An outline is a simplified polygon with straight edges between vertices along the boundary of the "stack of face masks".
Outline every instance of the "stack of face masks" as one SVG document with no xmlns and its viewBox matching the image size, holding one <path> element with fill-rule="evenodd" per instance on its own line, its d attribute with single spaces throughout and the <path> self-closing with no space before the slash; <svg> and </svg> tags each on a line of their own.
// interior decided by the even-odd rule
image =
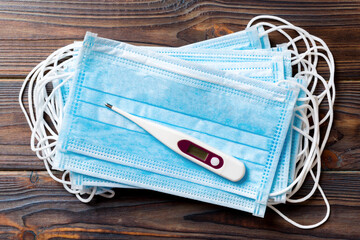
<svg viewBox="0 0 360 240">
<path fill-rule="evenodd" d="M 178 48 L 142 47 L 102 38 L 88 32 L 83 42 L 75 43 L 58 50 L 37 66 L 28 76 L 21 91 L 19 101 L 32 130 L 31 147 L 44 162 L 49 174 L 83 202 L 89 202 L 95 194 L 111 198 L 114 194 L 113 188 L 143 188 L 167 193 L 241 210 L 263 217 L 268 205 L 289 222 L 301 228 L 313 228 L 325 222 L 329 215 L 329 205 L 318 183 L 320 175 L 320 156 L 326 142 L 332 122 L 332 109 L 335 93 L 333 82 L 334 65 L 332 55 L 323 41 L 281 19 L 275 19 L 286 25 L 277 26 L 263 22 L 250 27 L 253 22 L 261 18 L 275 18 L 268 16 L 253 19 L 246 30 Z M 108 102 L 129 113 L 189 135 L 243 162 L 246 168 L 245 177 L 237 182 L 230 181 L 192 162 L 176 153 L 134 123 L 108 109 L 103 105 Z M 320 191 L 328 207 L 327 215 L 317 224 L 306 226 L 298 224 L 282 215 L 273 205 L 281 203 L 303 201 L 311 197 L 316 189 Z M 313 176 L 314 184 L 312 191 L 301 199 L 294 200 L 290 197 L 299 190 L 308 172 Z M 277 30 L 291 41 L 271 49 L 267 33 Z M 324 58 L 329 65 L 330 77 L 327 81 L 315 71 L 319 57 Z M 324 98 L 328 99 L 329 111 L 323 119 L 318 118 L 318 108 Z M 23 108 L 22 95 L 28 83 L 29 113 Z M 327 121 L 328 125 L 324 139 L 320 139 L 319 126 Z M 307 48 L 305 53 L 299 53 L 295 45 L 302 40 Z M 293 29 L 299 33 L 299 37 L 292 39 L 283 29 Z M 62 179 L 55 178 L 50 169 L 64 171 Z M 313 94 L 319 82 L 326 89 L 317 96 Z M 53 84 L 53 90 L 49 93 L 45 90 L 48 84 Z M 296 74 L 292 73 L 292 66 L 297 66 Z M 311 170 L 316 166 L 316 174 Z M 265 31 L 264 26 L 271 28 Z"/>
</svg>

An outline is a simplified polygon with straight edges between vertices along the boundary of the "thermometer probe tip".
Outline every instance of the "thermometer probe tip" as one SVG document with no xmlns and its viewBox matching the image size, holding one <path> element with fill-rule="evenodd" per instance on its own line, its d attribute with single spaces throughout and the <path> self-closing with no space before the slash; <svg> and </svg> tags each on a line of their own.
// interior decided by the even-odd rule
<svg viewBox="0 0 360 240">
<path fill-rule="evenodd" d="M 112 105 L 108 103 L 105 103 L 105 106 L 111 109 L 112 109 Z"/>
</svg>

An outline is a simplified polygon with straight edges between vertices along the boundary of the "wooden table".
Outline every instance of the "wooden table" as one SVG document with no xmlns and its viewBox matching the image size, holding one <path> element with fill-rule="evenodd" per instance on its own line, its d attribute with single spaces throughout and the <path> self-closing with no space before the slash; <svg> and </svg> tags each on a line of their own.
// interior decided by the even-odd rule
<svg viewBox="0 0 360 240">
<path fill-rule="evenodd" d="M 116 1 L 86 2 L 72 1 L 0 1 L 0 239 L 57 239 L 61 238 L 102 239 L 130 239 L 134 238 L 151 239 L 181 238 L 186 239 L 239 239 L 243 238 L 260 239 L 360 239 L 360 78 L 360 2 L 351 0 L 345 1 L 306 1 L 302 2 L 286 1 L 146 1 Z M 179 46 L 235 31 L 243 30 L 249 19 L 260 14 L 271 14 L 280 16 L 324 39 L 332 51 L 336 61 L 336 82 L 337 94 L 335 106 L 335 123 L 322 159 L 323 169 L 321 184 L 332 206 L 331 216 L 327 223 L 315 230 L 302 230 L 289 225 L 269 209 L 264 219 L 254 217 L 250 214 L 169 195 L 145 190 L 117 190 L 115 199 L 97 198 L 90 204 L 81 203 L 48 176 L 42 163 L 29 148 L 30 132 L 17 100 L 20 87 L 27 73 L 38 63 L 56 49 L 77 40 L 81 40 L 87 30 L 105 37 L 136 44 Z M 325 208 L 320 196 L 316 194 L 310 201 L 300 205 L 289 205 L 280 207 L 285 213 L 302 223 L 314 223 L 323 217 Z M 311 188 L 309 182 L 300 195 L 304 195 Z"/>
</svg>

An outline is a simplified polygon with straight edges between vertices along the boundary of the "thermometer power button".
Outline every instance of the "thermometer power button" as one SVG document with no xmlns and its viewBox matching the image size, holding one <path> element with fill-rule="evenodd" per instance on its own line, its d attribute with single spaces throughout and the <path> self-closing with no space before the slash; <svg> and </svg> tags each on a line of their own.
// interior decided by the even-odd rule
<svg viewBox="0 0 360 240">
<path fill-rule="evenodd" d="M 215 167 L 219 165 L 220 161 L 220 159 L 216 157 L 212 157 L 210 161 L 211 165 L 213 165 Z"/>
</svg>

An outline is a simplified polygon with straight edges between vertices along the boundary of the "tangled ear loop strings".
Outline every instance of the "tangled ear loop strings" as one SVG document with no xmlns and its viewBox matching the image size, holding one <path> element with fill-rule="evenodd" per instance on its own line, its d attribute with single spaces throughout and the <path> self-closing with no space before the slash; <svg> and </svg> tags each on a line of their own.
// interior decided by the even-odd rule
<svg viewBox="0 0 360 240">
<path fill-rule="evenodd" d="M 20 106 L 24 114 L 32 133 L 30 142 L 31 148 L 36 154 L 39 159 L 43 160 L 46 169 L 50 176 L 56 181 L 63 184 L 64 188 L 70 193 L 75 194 L 78 199 L 83 202 L 89 202 L 93 198 L 97 191 L 97 187 L 90 188 L 90 191 L 84 191 L 90 195 L 86 198 L 79 196 L 82 194 L 80 189 L 72 189 L 70 180 L 66 180 L 69 172 L 65 171 L 60 179 L 52 173 L 51 167 L 53 166 L 55 154 L 55 148 L 58 137 L 58 133 L 61 127 L 64 104 L 60 90 L 63 85 L 73 77 L 74 72 L 66 72 L 65 70 L 70 64 L 76 60 L 76 55 L 82 44 L 81 41 L 64 47 L 57 50 L 53 53 L 44 61 L 37 65 L 27 76 L 20 90 L 19 99 Z M 99 188 L 101 191 L 100 195 L 108 198 L 114 196 L 115 192 L 111 189 Z M 28 112 L 25 107 L 23 100 L 26 87 L 28 87 Z M 45 86 L 56 82 L 60 83 L 56 87 L 51 90 L 49 95 Z M 44 119 L 47 116 L 49 123 Z"/>
<path fill-rule="evenodd" d="M 274 207 L 273 203 L 267 205 L 284 219 L 295 226 L 304 229 L 309 229 L 317 227 L 326 222 L 330 215 L 330 206 L 325 194 L 319 184 L 321 169 L 321 155 L 328 139 L 333 121 L 333 106 L 335 99 L 335 91 L 334 80 L 335 66 L 333 56 L 325 42 L 319 38 L 310 34 L 302 28 L 297 27 L 285 20 L 274 16 L 265 15 L 255 17 L 248 23 L 247 28 L 251 26 L 255 22 L 259 20 L 271 20 L 279 22 L 284 25 L 276 25 L 266 22 L 260 22 L 254 25 L 269 27 L 262 35 L 277 31 L 289 40 L 287 46 L 292 48 L 291 52 L 292 56 L 292 65 L 297 67 L 298 70 L 295 78 L 303 77 L 311 87 L 310 91 L 299 84 L 296 84 L 306 93 L 307 97 L 298 99 L 299 102 L 303 102 L 303 105 L 297 107 L 295 116 L 303 122 L 301 129 L 294 127 L 292 129 L 302 134 L 302 139 L 296 160 L 295 179 L 289 186 L 275 193 L 271 193 L 270 196 L 278 196 L 276 195 L 287 193 L 287 202 L 296 203 L 302 202 L 308 200 L 315 192 L 318 189 L 326 205 L 326 213 L 323 219 L 316 224 L 308 225 L 302 225 L 290 219 Z M 305 196 L 299 199 L 290 198 L 301 189 L 306 177 L 309 173 L 314 181 L 314 184 L 310 192 Z M 326 81 L 317 71 L 318 59 L 321 58 L 327 63 L 329 70 L 329 79 Z M 325 116 L 319 120 L 319 107 L 326 96 L 328 106 L 328 110 Z M 323 139 L 320 139 L 320 126 L 326 122 L 328 123 Z M 306 51 L 299 54 L 297 44 L 300 40 L 305 44 Z M 319 82 L 321 83 L 324 89 L 319 95 L 314 94 Z M 293 38 L 284 30 L 291 30 L 296 32 L 299 36 Z M 313 125 L 310 125 L 308 119 L 312 119 Z M 316 165 L 316 175 L 314 174 L 313 169 Z M 289 81 L 288 84 L 295 84 Z"/>
</svg>

